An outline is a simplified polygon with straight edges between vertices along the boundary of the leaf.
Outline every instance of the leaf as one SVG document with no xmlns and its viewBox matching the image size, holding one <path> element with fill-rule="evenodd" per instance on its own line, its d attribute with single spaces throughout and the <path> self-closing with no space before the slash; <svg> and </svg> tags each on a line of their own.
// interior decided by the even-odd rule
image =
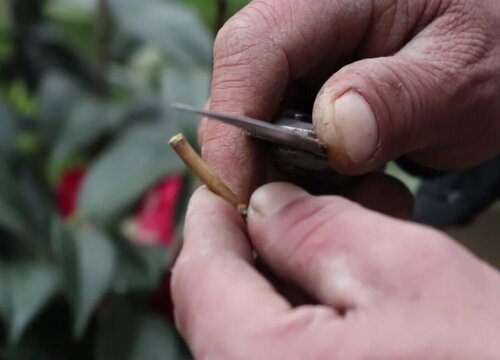
<svg viewBox="0 0 500 360">
<path fill-rule="evenodd" d="M 170 123 L 154 124 L 141 123 L 130 128 L 126 134 L 112 145 L 94 162 L 85 179 L 80 194 L 78 208 L 80 215 L 102 225 L 107 224 L 116 219 L 144 193 L 147 189 L 164 176 L 181 171 L 184 167 L 168 144 L 168 139 L 175 134 L 177 127 Z"/>
<path fill-rule="evenodd" d="M 51 72 L 43 77 L 38 96 L 39 97 L 41 117 L 40 120 L 43 135 L 49 143 L 53 143 L 58 138 L 64 122 L 72 112 L 74 108 L 81 100 L 84 93 L 80 87 L 67 76 L 58 72 Z"/>
<path fill-rule="evenodd" d="M 76 269 L 73 270 L 76 276 L 74 300 L 75 324 L 74 332 L 77 337 L 81 337 L 85 330 L 90 317 L 93 313 L 96 306 L 108 290 L 114 275 L 116 264 L 116 252 L 110 240 L 103 234 L 94 229 L 86 228 L 81 228 L 76 234 L 75 241 Z"/>
<path fill-rule="evenodd" d="M 122 294 L 133 292 L 139 292 L 152 291 L 158 287 L 167 266 L 172 261 L 172 254 L 162 247 L 140 247 L 130 243 L 127 239 L 116 240 L 120 251 L 120 256 L 112 287 L 115 293 Z"/>
<path fill-rule="evenodd" d="M 96 352 L 95 356 L 96 360 L 120 359 L 121 360 L 157 360 L 179 359 L 179 339 L 175 332 L 164 322 L 157 316 L 140 311 L 128 303 L 115 301 L 112 306 L 102 317 L 99 323 L 99 328 L 97 336 Z"/>
<path fill-rule="evenodd" d="M 61 275 L 61 285 L 63 293 L 73 309 L 75 309 L 78 295 L 78 286 L 79 264 L 77 260 L 77 251 L 75 239 L 76 234 L 69 227 L 58 214 L 52 214 L 50 221 L 50 252 L 52 255 Z"/>
<path fill-rule="evenodd" d="M 15 149 L 15 144 L 17 132 L 17 125 L 16 120 L 9 111 L 6 104 L 0 98 L 0 156 L 3 156 L 5 158 L 9 158 L 13 153 Z"/>
<path fill-rule="evenodd" d="M 175 342 L 178 341 L 172 328 L 168 327 L 166 323 L 157 316 L 149 315 L 144 315 L 138 325 L 138 330 L 136 334 L 135 345 L 130 355 L 130 360 L 141 360 L 146 359 L 151 360 L 174 359 L 178 359 L 178 344 Z"/>
<path fill-rule="evenodd" d="M 51 25 L 55 27 L 59 36 L 63 37 L 66 43 L 71 44 L 72 47 L 77 49 L 83 54 L 91 55 L 94 49 L 95 41 L 95 30 L 94 21 L 95 17 L 96 1 L 78 0 L 52 0 L 46 3 L 45 12 L 50 20 Z"/>
<path fill-rule="evenodd" d="M 0 287 L 1 290 L 5 291 L 1 298 L 2 310 L 3 316 L 7 320 L 9 329 L 9 340 L 14 343 L 19 340 L 27 326 L 58 290 L 59 280 L 56 269 L 48 265 L 37 263 L 24 263 L 26 264 L 4 265 L 0 268 L 1 274 L 0 279 L 3 283 Z"/>
<path fill-rule="evenodd" d="M 183 103 L 191 105 L 200 108 L 204 107 L 208 99 L 209 95 L 211 74 L 209 70 L 205 68 L 192 68 L 188 70 L 184 70 L 169 68 L 162 73 L 161 84 L 161 89 L 162 97 L 166 104 Z M 183 132 L 192 143 L 196 143 L 197 135 L 197 130 L 199 121 L 198 117 L 188 113 L 176 111 L 175 116 Z"/>
<path fill-rule="evenodd" d="M 189 66 L 203 64 L 209 64 L 211 60 L 211 37 L 194 13 L 184 7 L 174 3 L 157 0 L 109 0 L 109 4 L 119 26 L 132 35 L 142 41 L 149 43 L 165 52 L 174 61 L 179 65 Z"/>
<path fill-rule="evenodd" d="M 76 104 L 63 125 L 51 154 L 51 162 L 53 166 L 61 166 L 70 156 L 74 155 L 78 151 L 88 146 L 116 128 L 124 117 L 124 110 L 118 106 L 110 103 L 105 103 L 93 98 L 85 98 Z"/>
<path fill-rule="evenodd" d="M 177 0 L 178 3 L 186 4 L 196 9 L 197 11 L 210 26 L 213 27 L 215 22 L 215 17 L 216 13 L 214 3 L 206 0 Z M 227 4 L 226 19 L 228 18 L 239 10 L 244 6 L 248 4 L 250 0 L 225 0 Z"/>
<path fill-rule="evenodd" d="M 26 239 L 31 237 L 30 230 L 31 229 L 30 222 L 27 216 L 22 199 L 20 196 L 19 189 L 14 178 L 11 173 L 9 168 L 0 156 L 0 226 L 18 238 L 26 240 Z"/>
<path fill-rule="evenodd" d="M 31 233 L 36 250 L 44 252 L 47 248 L 49 236 L 49 225 L 52 214 L 58 212 L 54 203 L 52 191 L 46 180 L 44 171 L 39 168 L 35 160 L 30 158 L 17 165 L 18 169 L 17 183 L 27 216 L 30 220 L 30 226 L 28 229 Z"/>
<path fill-rule="evenodd" d="M 59 217 L 53 217 L 51 224 L 51 237 L 52 251 L 60 269 L 61 274 L 63 291 L 72 308 L 74 316 L 74 334 L 78 339 L 82 336 L 86 328 L 87 324 L 97 305 L 109 289 L 116 270 L 117 254 L 111 240 L 98 230 L 86 226 L 73 231 Z"/>
</svg>

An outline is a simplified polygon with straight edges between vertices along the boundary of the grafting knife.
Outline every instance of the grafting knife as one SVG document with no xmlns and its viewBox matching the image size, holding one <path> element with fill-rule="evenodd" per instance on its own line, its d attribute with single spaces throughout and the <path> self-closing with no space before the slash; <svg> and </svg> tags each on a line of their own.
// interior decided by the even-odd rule
<svg viewBox="0 0 500 360">
<path fill-rule="evenodd" d="M 185 111 L 223 122 L 240 128 L 253 137 L 263 140 L 267 147 L 269 156 L 281 169 L 291 173 L 307 176 L 334 176 L 336 180 L 344 181 L 345 177 L 338 174 L 334 171 L 328 162 L 327 155 L 327 145 L 317 138 L 309 116 L 305 114 L 293 111 L 287 111 L 272 122 L 268 122 L 243 116 L 236 116 L 198 109 L 184 104 L 174 104 L 173 108 L 178 110 Z"/>
</svg>

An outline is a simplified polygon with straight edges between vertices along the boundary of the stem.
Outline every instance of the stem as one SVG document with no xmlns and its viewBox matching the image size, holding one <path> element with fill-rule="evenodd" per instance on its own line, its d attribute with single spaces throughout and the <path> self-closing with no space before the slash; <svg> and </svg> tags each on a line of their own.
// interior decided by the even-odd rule
<svg viewBox="0 0 500 360">
<path fill-rule="evenodd" d="M 236 194 L 232 192 L 229 188 L 208 166 L 195 151 L 182 134 L 178 134 L 171 139 L 169 143 L 179 156 L 185 163 L 195 174 L 211 191 L 225 199 L 239 210 L 243 215 L 243 211 L 247 208 L 242 204 L 244 204 Z"/>
</svg>

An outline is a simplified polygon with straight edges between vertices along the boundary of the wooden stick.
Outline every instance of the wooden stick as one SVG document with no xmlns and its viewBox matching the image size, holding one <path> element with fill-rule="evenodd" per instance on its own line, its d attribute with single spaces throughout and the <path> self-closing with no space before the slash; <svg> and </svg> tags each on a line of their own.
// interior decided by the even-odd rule
<svg viewBox="0 0 500 360">
<path fill-rule="evenodd" d="M 222 197 L 235 206 L 242 215 L 244 215 L 246 211 L 246 207 L 237 195 L 231 191 L 227 185 L 215 174 L 201 158 L 192 147 L 187 140 L 182 134 L 176 134 L 169 142 L 170 146 L 174 149 L 179 156 L 185 163 L 206 186 L 213 192 Z"/>
</svg>

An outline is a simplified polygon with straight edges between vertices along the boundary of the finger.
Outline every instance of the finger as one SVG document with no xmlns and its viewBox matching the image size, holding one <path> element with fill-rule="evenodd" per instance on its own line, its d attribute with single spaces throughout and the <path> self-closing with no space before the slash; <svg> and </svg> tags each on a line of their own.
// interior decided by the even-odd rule
<svg viewBox="0 0 500 360">
<path fill-rule="evenodd" d="M 337 194 L 347 198 L 369 209 L 394 217 L 408 220 L 412 218 L 414 203 L 413 196 L 406 186 L 398 180 L 392 177 L 382 173 L 373 173 L 362 178 L 359 182 L 355 183 L 351 186 L 347 186 L 341 189 Z"/>
<path fill-rule="evenodd" d="M 304 75 L 313 67 L 325 61 L 341 57 L 353 49 L 362 38 L 366 23 L 370 21 L 372 1 L 361 1 L 353 3 L 335 2 L 324 0 L 309 2 L 298 0 L 258 0 L 252 2 L 225 25 L 218 35 L 214 47 L 214 68 L 210 109 L 224 113 L 244 115 L 264 120 L 270 120 L 277 110 L 290 83 Z M 206 160 L 231 188 L 242 196 L 248 196 L 261 179 L 263 170 L 258 159 L 255 144 L 247 139 L 239 129 L 211 121 L 204 130 L 203 155 Z M 340 36 L 340 30 L 351 35 L 349 39 Z M 332 43 L 332 47 L 326 46 L 325 43 Z"/>
<path fill-rule="evenodd" d="M 412 278 L 424 275 L 425 271 L 418 273 L 405 270 L 411 258 L 426 258 L 441 246 L 443 236 L 437 235 L 433 232 L 368 210 L 345 199 L 333 196 L 313 197 L 303 190 L 292 185 L 283 183 L 273 183 L 259 188 L 252 196 L 247 220 L 249 233 L 256 251 L 275 272 L 301 286 L 322 303 L 332 306 L 339 310 L 349 311 L 368 306 L 395 288 L 411 289 L 408 283 Z M 406 276 L 400 276 L 404 270 Z"/>
<path fill-rule="evenodd" d="M 198 128 L 197 137 L 197 141 L 200 148 L 202 148 L 203 144 L 204 135 L 205 129 L 207 125 L 208 119 L 203 117 L 200 121 Z M 209 99 L 204 107 L 204 110 L 209 110 L 210 103 L 210 99 Z"/>
<path fill-rule="evenodd" d="M 298 176 L 290 176 L 281 172 L 272 165 L 268 169 L 268 180 L 271 182 L 288 182 L 296 185 L 315 195 L 339 195 L 347 198 L 369 209 L 391 216 L 408 220 L 412 218 L 414 206 L 414 202 L 413 195 L 403 183 L 395 178 L 380 172 L 373 173 L 358 177 L 342 185 L 326 180 L 315 178 L 302 178 Z"/>
<path fill-rule="evenodd" d="M 275 317 L 288 311 L 290 306 L 251 265 L 252 259 L 252 251 L 245 234 L 245 224 L 241 217 L 230 205 L 207 190 L 203 188 L 196 192 L 190 202 L 185 228 L 183 249 L 173 270 L 172 289 L 176 321 L 181 332 L 186 338 L 195 352 L 209 351 L 216 348 L 225 349 L 227 344 L 243 340 L 245 334 L 274 321 Z"/>
<path fill-rule="evenodd" d="M 500 109 L 500 103 L 495 100 L 500 91 L 492 91 L 490 81 L 484 77 L 494 77 L 488 54 L 494 47 L 487 26 L 477 23 L 486 17 L 477 16 L 473 3 L 468 3 L 462 8 L 454 11 L 445 9 L 442 15 L 393 56 L 361 60 L 345 67 L 327 81 L 316 100 L 313 113 L 313 119 L 319 137 L 329 145 L 329 157 L 333 167 L 346 174 L 357 174 L 375 169 L 381 165 L 406 153 L 425 165 L 440 168 L 464 167 L 475 164 L 497 153 L 499 148 L 497 139 L 500 133 L 500 124 L 497 120 Z"/>
</svg>

